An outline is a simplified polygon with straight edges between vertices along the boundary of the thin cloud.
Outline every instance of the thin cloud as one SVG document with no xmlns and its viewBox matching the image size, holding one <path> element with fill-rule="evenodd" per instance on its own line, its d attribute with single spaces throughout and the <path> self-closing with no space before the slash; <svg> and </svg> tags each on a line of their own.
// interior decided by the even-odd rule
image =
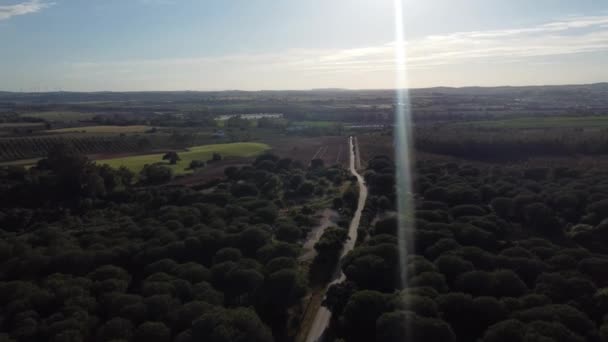
<svg viewBox="0 0 608 342">
<path fill-rule="evenodd" d="M 172 5 L 176 3 L 175 0 L 138 0 L 139 2 L 140 3 L 146 5 Z"/>
<path fill-rule="evenodd" d="M 407 64 L 409 69 L 429 69 L 446 65 L 460 65 L 474 63 L 513 63 L 538 62 L 537 57 L 545 57 L 545 62 L 550 62 L 557 56 L 608 51 L 608 15 L 602 16 L 572 17 L 528 27 L 497 30 L 458 32 L 441 35 L 434 35 L 408 41 L 406 45 L 407 53 Z M 75 72 L 87 71 L 97 73 L 112 72 L 127 69 L 135 73 L 165 72 L 170 73 L 186 73 L 228 75 L 237 71 L 254 73 L 263 72 L 285 75 L 293 75 L 339 73 L 391 72 L 395 69 L 394 56 L 394 41 L 383 44 L 349 49 L 295 49 L 273 53 L 228 55 L 216 57 L 132 60 L 108 62 L 87 62 L 72 64 Z"/>
<path fill-rule="evenodd" d="M 435 35 L 409 41 L 407 45 L 408 67 L 412 69 L 425 68 L 435 65 L 460 64 L 478 61 L 501 61 L 506 62 L 534 57 L 547 57 L 580 53 L 608 51 L 608 16 L 592 16 L 588 17 L 575 17 L 530 27 L 496 30 L 461 32 L 439 35 Z M 377 69 L 379 65 L 384 65 L 386 69 L 395 67 L 389 61 L 394 54 L 392 42 L 384 45 L 339 51 L 322 57 L 313 68 L 332 69 L 330 68 L 352 70 L 354 65 L 359 65 L 362 70 L 369 68 Z"/>
<path fill-rule="evenodd" d="M 39 0 L 32 0 L 28 1 L 11 5 L 0 5 L 0 20 L 6 20 L 12 17 L 16 16 L 29 14 L 38 12 L 54 4 L 55 3 L 50 3 L 42 2 Z"/>
</svg>

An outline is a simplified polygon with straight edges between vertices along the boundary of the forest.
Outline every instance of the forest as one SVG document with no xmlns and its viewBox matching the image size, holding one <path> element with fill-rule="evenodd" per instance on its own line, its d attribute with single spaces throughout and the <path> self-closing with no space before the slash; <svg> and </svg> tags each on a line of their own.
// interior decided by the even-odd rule
<svg viewBox="0 0 608 342">
<path fill-rule="evenodd" d="M 309 165 L 264 153 L 247 166 L 226 168 L 224 178 L 207 191 L 152 182 L 123 168 L 117 169 L 96 165 L 68 145 L 55 150 L 31 168 L 4 167 L 1 174 L 0 321 L 4 341 L 292 341 L 298 324 L 298 309 L 311 287 L 326 282 L 335 265 L 340 265 L 347 281 L 329 287 L 323 303 L 333 314 L 327 338 L 348 341 L 402 341 L 408 338 L 419 341 L 608 341 L 608 279 L 604 272 L 608 265 L 608 186 L 605 169 L 597 167 L 542 167 L 519 163 L 504 165 L 417 159 L 414 184 L 415 218 L 400 228 L 395 211 L 395 167 L 391 157 L 374 156 L 363 173 L 370 192 L 363 214 L 356 247 L 340 262 L 337 257 L 346 237 L 345 222 L 326 230 L 315 247 L 318 254 L 308 271 L 298 261 L 302 240 L 314 222 L 309 202 L 326 197 L 346 221 L 356 204 L 356 186 L 341 166 L 326 167 L 320 159 Z M 400 266 L 399 229 L 405 229 L 412 242 L 404 267 Z M 350 183 L 346 193 L 336 189 Z M 406 271 L 407 283 L 400 281 Z"/>
<path fill-rule="evenodd" d="M 380 217 L 359 228 L 360 243 L 341 265 L 348 281 L 330 287 L 324 303 L 333 313 L 332 337 L 349 341 L 480 341 L 485 342 L 510 341 L 608 341 L 608 279 L 605 271 L 608 266 L 608 186 L 605 168 L 556 167 L 552 168 L 521 165 L 472 165 L 466 162 L 418 161 L 415 171 L 415 219 L 400 228 L 394 212 L 394 166 L 390 158 L 378 156 L 369 161 L 365 176 L 371 190 L 365 211 L 367 218 Z M 405 229 L 412 242 L 403 268 L 399 263 L 398 229 Z M 404 271 L 407 275 L 407 284 L 399 280 Z"/>
<path fill-rule="evenodd" d="M 286 341 L 292 315 L 290 311 L 307 292 L 308 277 L 296 261 L 300 251 L 299 241 L 312 224 L 311 209 L 306 205 L 314 198 L 333 196 L 334 187 L 348 180 L 341 167 L 325 167 L 319 159 L 308 166 L 269 154 L 260 155 L 249 166 L 225 168 L 225 179 L 206 192 L 186 188 L 149 184 L 145 177 L 138 180 L 128 170 L 96 165 L 68 145 L 54 150 L 32 168 L 4 167 L 1 174 L 0 253 L 0 328 L 2 341 Z M 336 244 L 319 248 L 328 251 L 342 246 Z"/>
</svg>

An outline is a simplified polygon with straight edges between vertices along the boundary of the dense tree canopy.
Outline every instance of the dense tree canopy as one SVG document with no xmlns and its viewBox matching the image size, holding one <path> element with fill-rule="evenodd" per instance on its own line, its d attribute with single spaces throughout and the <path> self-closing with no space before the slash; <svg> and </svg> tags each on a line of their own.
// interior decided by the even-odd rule
<svg viewBox="0 0 608 342">
<path fill-rule="evenodd" d="M 314 169 L 303 169 L 296 164 L 269 154 L 261 156 L 250 166 L 225 169 L 226 178 L 210 190 L 200 191 L 178 186 L 164 186 L 172 177 L 171 169 L 159 163 L 145 166 L 137 178 L 125 169 L 117 170 L 95 164 L 67 147 L 60 146 L 29 170 L 9 168 L 0 171 L 0 199 L 4 205 L 0 212 L 0 329 L 8 338 L 17 341 L 260 341 L 283 340 L 296 332 L 288 329 L 290 313 L 308 291 L 307 276 L 296 259 L 300 253 L 299 245 L 314 223 L 312 216 L 314 210 L 304 204 L 321 184 L 328 199 L 335 197 L 336 190 L 346 178 L 342 168 L 316 165 Z M 319 251 L 339 250 L 345 237 L 337 231 L 328 235 L 319 246 Z M 294 190 L 292 179 L 302 179 Z M 169 153 L 166 158 L 174 161 L 175 155 Z"/>
<path fill-rule="evenodd" d="M 514 165 L 509 167 L 473 166 L 461 162 L 421 161 L 416 165 L 414 186 L 415 228 L 401 226 L 391 211 L 396 205 L 392 189 L 396 183 L 388 177 L 394 168 L 389 158 L 375 157 L 369 161 L 365 177 L 370 187 L 370 194 L 359 235 L 365 236 L 341 263 L 347 282 L 329 288 L 325 304 L 338 318 L 332 325 L 337 336 L 349 341 L 401 341 L 410 339 L 424 341 L 605 341 L 608 335 L 605 320 L 608 304 L 605 288 L 608 284 L 606 274 L 608 246 L 608 224 L 604 222 L 608 195 L 605 171 L 595 169 L 576 171 L 577 179 L 557 168 Z M 411 239 L 405 251 L 396 243 L 404 235 Z M 399 281 L 403 274 L 407 275 L 405 284 Z M 406 253 L 405 264 L 398 260 Z M 384 195 L 383 204 L 377 199 Z"/>
</svg>

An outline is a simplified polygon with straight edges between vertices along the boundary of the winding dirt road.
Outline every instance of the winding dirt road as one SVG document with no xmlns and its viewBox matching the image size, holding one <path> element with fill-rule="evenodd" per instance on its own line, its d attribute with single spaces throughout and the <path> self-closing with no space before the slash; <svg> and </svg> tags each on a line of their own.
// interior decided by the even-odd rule
<svg viewBox="0 0 608 342">
<path fill-rule="evenodd" d="M 350 157 L 350 171 L 357 179 L 359 187 L 359 197 L 357 207 L 349 227 L 348 234 L 349 238 L 344 245 L 340 258 L 341 260 L 347 253 L 353 249 L 357 238 L 357 232 L 359 225 L 363 208 L 364 208 L 368 192 L 364 179 L 356 170 L 360 166 L 359 155 L 354 152 L 359 150 L 356 144 L 356 138 L 349 137 Z M 323 340 L 324 333 L 329 324 L 331 317 L 331 313 L 326 307 L 321 306 L 316 314 L 311 328 L 306 339 L 307 342 L 318 342 Z M 345 280 L 345 276 L 341 270 L 340 262 L 328 287 L 334 284 L 340 283 Z"/>
</svg>

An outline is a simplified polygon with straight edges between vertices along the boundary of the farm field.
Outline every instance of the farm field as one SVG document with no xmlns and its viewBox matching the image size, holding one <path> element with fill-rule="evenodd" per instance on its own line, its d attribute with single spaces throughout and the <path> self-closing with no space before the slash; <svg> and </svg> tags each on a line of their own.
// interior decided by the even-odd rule
<svg viewBox="0 0 608 342">
<path fill-rule="evenodd" d="M 226 127 L 226 121 L 228 120 L 223 120 L 215 119 L 214 121 L 216 126 L 219 128 L 223 128 Z M 253 119 L 248 119 L 246 120 L 249 125 L 249 127 L 256 127 L 257 125 L 257 121 L 259 120 Z"/>
<path fill-rule="evenodd" d="M 340 164 L 347 168 L 349 155 L 348 152 L 348 138 L 345 136 L 321 136 L 316 138 L 301 137 L 279 138 L 263 140 L 272 147 L 272 152 L 280 156 L 289 158 L 299 161 L 305 165 L 308 165 L 312 159 L 318 158 L 323 160 L 326 165 Z"/>
<path fill-rule="evenodd" d="M 31 167 L 32 166 L 37 163 L 40 159 L 41 158 L 31 158 L 27 159 L 21 159 L 13 161 L 4 162 L 0 162 L 0 167 L 11 166 L 21 166 L 27 168 Z"/>
<path fill-rule="evenodd" d="M 293 126 L 305 126 L 309 127 L 326 128 L 333 127 L 331 126 L 335 125 L 339 123 L 336 121 L 295 121 L 291 122 L 292 127 Z"/>
<path fill-rule="evenodd" d="M 223 158 L 228 157 L 251 157 L 270 149 L 270 146 L 262 143 L 247 143 L 214 144 L 191 147 L 186 151 L 178 152 L 180 159 L 175 165 L 170 165 L 168 161 L 162 161 L 163 153 L 143 155 L 119 158 L 101 160 L 95 161 L 100 164 L 106 164 L 112 167 L 117 168 L 124 166 L 136 173 L 140 172 L 146 164 L 161 163 L 165 164 L 171 168 L 176 175 L 190 173 L 193 171 L 188 169 L 191 161 L 196 160 L 206 161 L 210 159 L 215 152 L 219 153 Z"/>
<path fill-rule="evenodd" d="M 36 122 L 32 123 L 26 122 L 18 122 L 14 123 L 0 123 L 0 129 L 4 129 L 23 128 L 44 127 L 45 123 Z"/>
<path fill-rule="evenodd" d="M 121 126 L 100 125 L 98 126 L 91 126 L 75 127 L 58 129 L 54 129 L 45 131 L 47 133 L 79 133 L 83 132 L 90 133 L 115 133 L 119 134 L 124 133 L 142 133 L 150 129 L 150 126 L 141 125 Z"/>
<path fill-rule="evenodd" d="M 375 134 L 362 134 L 357 136 L 357 142 L 358 140 L 361 162 L 362 166 L 366 167 L 365 166 L 370 159 L 375 156 L 387 156 L 390 158 L 392 158 L 394 154 L 393 137 L 391 136 Z"/>
<path fill-rule="evenodd" d="M 469 125 L 487 128 L 505 128 L 528 129 L 557 128 L 608 128 L 608 116 L 587 116 L 583 117 L 532 117 L 497 120 L 487 120 L 455 124 L 459 126 Z"/>
<path fill-rule="evenodd" d="M 27 117 L 31 117 L 38 118 L 50 121 L 70 121 L 89 120 L 93 118 L 97 114 L 91 113 L 78 112 L 70 111 L 46 111 L 42 112 L 34 112 L 24 113 L 20 116 Z"/>
</svg>

